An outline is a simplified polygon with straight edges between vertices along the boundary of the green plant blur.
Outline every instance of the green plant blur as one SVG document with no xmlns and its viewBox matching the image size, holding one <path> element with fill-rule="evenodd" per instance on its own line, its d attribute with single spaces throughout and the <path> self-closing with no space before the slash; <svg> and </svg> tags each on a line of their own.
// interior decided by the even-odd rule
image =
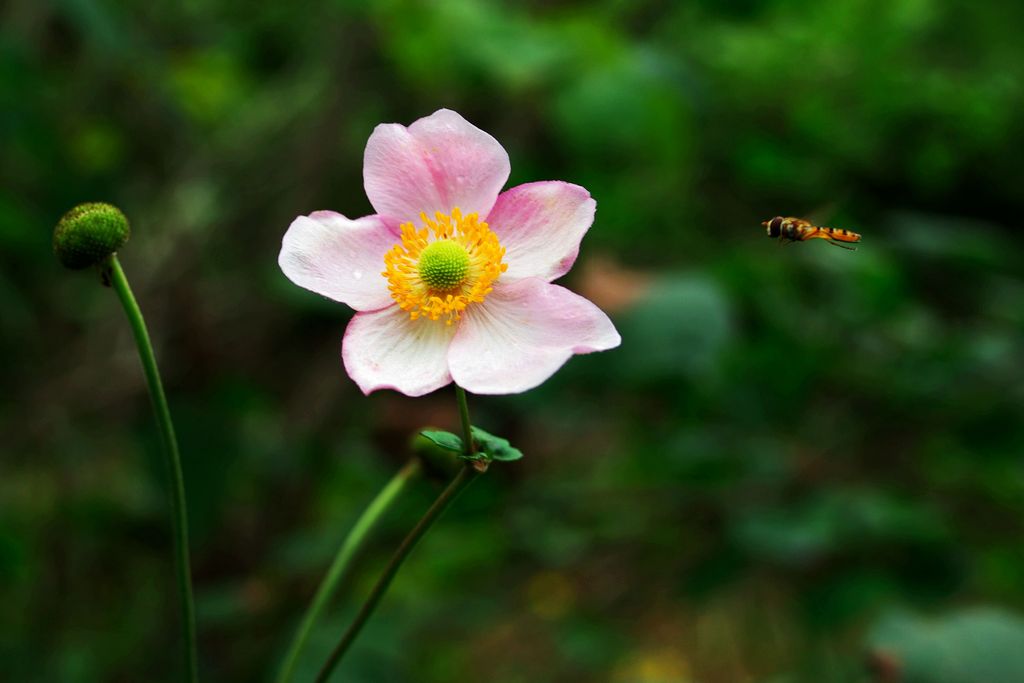
<svg viewBox="0 0 1024 683">
<path fill-rule="evenodd" d="M 512 157 L 512 183 L 559 178 L 585 185 L 598 200 L 597 220 L 566 283 L 609 310 L 625 341 L 617 351 L 574 359 L 544 387 L 521 396 L 472 399 L 474 420 L 527 454 L 481 478 L 419 547 L 343 666 L 346 682 L 674 683 L 1018 680 L 1024 589 L 1024 94 L 1024 4 L 952 0 L 483 2 L 303 1 L 292 3 L 15 0 L 0 6 L 0 653 L 0 680 L 175 682 L 179 655 L 170 535 L 155 426 L 129 332 L 114 296 L 91 274 L 62 271 L 50 251 L 51 228 L 64 211 L 82 201 L 112 201 L 130 217 L 134 235 L 120 256 L 149 322 L 181 442 L 190 508 L 203 678 L 208 681 L 268 681 L 335 550 L 359 512 L 409 456 L 411 436 L 424 426 L 458 429 L 452 391 L 412 400 L 385 391 L 365 399 L 340 368 L 339 345 L 350 311 L 288 283 L 275 264 L 281 237 L 294 216 L 329 207 L 354 217 L 371 212 L 361 182 L 362 147 L 375 124 L 415 120 L 445 105 L 499 138 Z M 394 546 L 443 484 L 422 482 L 384 525 L 300 666 L 310 679 Z M 948 634 L 978 610 L 1004 640 L 979 679 L 935 665 L 921 619 L 951 619 Z M 865 235 L 855 254 L 817 242 L 778 248 L 758 222 L 776 214 L 804 216 Z M 887 669 L 902 647 L 899 632 L 934 672 L 915 678 Z"/>
</svg>

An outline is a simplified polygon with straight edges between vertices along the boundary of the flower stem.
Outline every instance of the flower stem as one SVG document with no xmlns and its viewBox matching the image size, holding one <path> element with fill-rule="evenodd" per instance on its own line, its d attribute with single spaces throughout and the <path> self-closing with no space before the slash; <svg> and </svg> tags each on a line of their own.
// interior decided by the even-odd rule
<svg viewBox="0 0 1024 683">
<path fill-rule="evenodd" d="M 316 683 L 326 683 L 342 657 L 350 647 L 373 612 L 406 558 L 420 539 L 457 496 L 485 470 L 487 466 L 467 461 L 456 476 L 404 539 L 390 559 L 387 565 L 354 619 L 337 644 L 315 679 Z M 467 400 L 464 390 L 456 385 L 456 391 L 464 437 L 464 453 L 469 456 L 474 450 L 471 433 Z"/>
<path fill-rule="evenodd" d="M 467 397 L 465 390 L 456 384 L 455 387 L 456 395 L 459 408 L 463 435 L 463 447 L 465 455 L 470 456 L 475 452 L 475 445 L 472 434 Z"/>
<path fill-rule="evenodd" d="M 407 556 L 419 540 L 447 507 L 479 474 L 475 468 L 467 464 L 441 494 L 402 542 L 393 555 L 353 621 L 337 644 L 316 678 L 316 683 L 323 683 L 327 681 L 340 659 L 347 651 L 371 615 Z"/>
<path fill-rule="evenodd" d="M 409 461 L 388 483 L 365 509 L 340 547 L 327 573 L 318 588 L 312 602 L 306 612 L 287 654 L 281 670 L 277 678 L 277 683 L 287 683 L 292 679 L 296 665 L 314 624 L 332 598 L 343 576 L 347 574 L 352 560 L 380 519 L 391 507 L 409 483 L 419 475 L 422 470 L 418 460 L 414 458 Z"/>
<path fill-rule="evenodd" d="M 142 314 L 115 253 L 109 257 L 108 262 L 112 286 L 121 301 L 133 333 L 154 409 L 163 447 L 170 484 L 169 488 L 175 544 L 175 562 L 180 601 L 182 637 L 187 680 L 195 683 L 198 679 L 195 612 L 190 567 L 187 517 L 184 485 L 179 450 L 167 402 L 150 339 Z"/>
</svg>

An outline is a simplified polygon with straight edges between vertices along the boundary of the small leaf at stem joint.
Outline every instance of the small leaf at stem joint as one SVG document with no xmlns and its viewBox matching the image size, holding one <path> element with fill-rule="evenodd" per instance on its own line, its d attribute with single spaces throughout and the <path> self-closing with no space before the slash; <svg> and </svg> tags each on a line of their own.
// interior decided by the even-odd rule
<svg viewBox="0 0 1024 683">
<path fill-rule="evenodd" d="M 472 429 L 473 438 L 477 445 L 478 449 L 492 460 L 508 462 L 518 460 L 523 457 L 523 453 L 518 449 L 512 446 L 509 441 L 501 437 L 495 436 L 475 426 Z"/>
<path fill-rule="evenodd" d="M 419 433 L 439 447 L 443 449 L 459 453 L 463 451 L 462 439 L 457 435 L 450 432 L 437 430 L 424 430 Z"/>
</svg>

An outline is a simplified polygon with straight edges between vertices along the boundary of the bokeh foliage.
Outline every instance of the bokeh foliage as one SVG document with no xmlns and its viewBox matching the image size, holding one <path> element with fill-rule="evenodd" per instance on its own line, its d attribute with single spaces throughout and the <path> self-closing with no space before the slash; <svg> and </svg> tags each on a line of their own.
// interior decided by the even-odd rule
<svg viewBox="0 0 1024 683">
<path fill-rule="evenodd" d="M 204 674 L 209 680 L 257 681 L 269 678 L 319 577 L 355 515 L 407 457 L 409 436 L 423 425 L 455 428 L 454 401 L 448 391 L 416 401 L 385 393 L 365 399 L 341 371 L 337 349 L 349 311 L 290 285 L 275 264 L 281 236 L 293 216 L 326 207 L 354 216 L 371 212 L 361 185 L 361 149 L 376 122 L 409 122 L 444 105 L 458 110 L 507 146 L 514 183 L 554 177 L 584 184 L 598 200 L 598 218 L 568 284 L 608 308 L 625 340 L 615 352 L 576 359 L 545 387 L 520 397 L 474 399 L 476 421 L 527 453 L 476 484 L 416 553 L 345 666 L 349 681 L 615 682 L 859 681 L 872 674 L 861 665 L 873 633 L 914 644 L 914 619 L 870 625 L 896 608 L 944 615 L 967 605 L 993 605 L 1001 625 L 1024 607 L 1024 240 L 1021 236 L 1024 132 L 1024 5 L 953 0 L 484 2 L 306 0 L 294 3 L 14 0 L 0 7 L 0 382 L 0 678 L 23 681 L 172 681 L 177 663 L 168 529 L 155 431 L 127 327 L 112 297 L 90 275 L 62 272 L 50 252 L 51 227 L 79 201 L 113 201 L 130 217 L 134 237 L 121 256 L 151 326 L 180 434 L 191 512 Z M 311 672 L 391 548 L 440 485 L 423 483 L 385 525 L 305 663 Z M 757 223 L 777 213 L 805 215 L 866 235 L 856 254 L 818 243 L 777 248 Z"/>
</svg>

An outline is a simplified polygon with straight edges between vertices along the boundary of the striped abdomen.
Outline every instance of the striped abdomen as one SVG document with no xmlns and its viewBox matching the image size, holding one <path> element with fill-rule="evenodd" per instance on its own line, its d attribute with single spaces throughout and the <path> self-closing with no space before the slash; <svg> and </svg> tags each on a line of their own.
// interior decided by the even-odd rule
<svg viewBox="0 0 1024 683">
<path fill-rule="evenodd" d="M 765 226 L 769 237 L 777 238 L 783 241 L 804 241 L 812 239 L 825 239 L 831 242 L 859 242 L 862 236 L 849 230 L 817 226 L 806 220 L 794 217 L 787 217 L 777 216 L 761 223 Z"/>
<path fill-rule="evenodd" d="M 825 227 L 819 227 L 815 229 L 824 234 L 818 234 L 803 238 L 808 239 L 815 237 L 821 237 L 835 241 L 848 242 L 859 242 L 861 239 L 861 235 L 857 233 L 848 230 Z"/>
</svg>

